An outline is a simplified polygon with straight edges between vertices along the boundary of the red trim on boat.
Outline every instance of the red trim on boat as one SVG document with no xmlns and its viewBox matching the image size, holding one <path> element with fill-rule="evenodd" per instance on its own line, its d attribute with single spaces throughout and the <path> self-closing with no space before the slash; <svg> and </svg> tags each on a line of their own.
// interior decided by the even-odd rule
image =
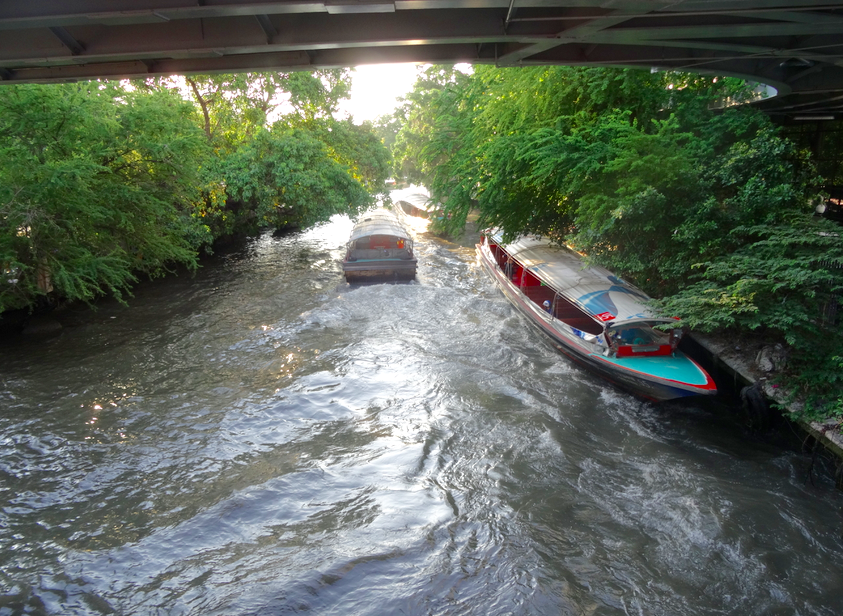
<svg viewBox="0 0 843 616">
<path fill-rule="evenodd" d="M 511 300 L 515 301 L 534 325 L 538 325 L 555 343 L 555 347 L 568 357 L 588 368 L 595 369 L 587 363 L 586 358 L 601 363 L 604 367 L 600 373 L 602 378 L 624 389 L 630 389 L 623 382 L 606 375 L 606 373 L 615 371 L 650 384 L 657 388 L 661 387 L 696 394 L 717 393 L 716 384 L 706 370 L 691 360 L 705 377 L 706 383 L 702 385 L 666 378 L 609 361 L 600 354 L 583 350 L 578 354 L 570 343 L 559 337 L 560 333 L 543 320 L 530 314 L 539 308 L 521 290 L 512 283 L 501 269 L 490 247 L 477 244 L 476 248 L 482 259 L 483 265 L 500 285 L 505 287 L 504 294 Z M 672 353 L 671 345 L 661 345 L 652 351 L 634 352 L 630 346 L 623 345 L 617 349 L 620 357 L 650 356 L 667 355 Z M 638 395 L 652 400 L 669 399 L 655 397 L 643 391 L 635 391 Z M 490 260 L 486 253 L 493 255 L 494 261 Z M 506 254 L 498 245 L 493 246 Z"/>
</svg>

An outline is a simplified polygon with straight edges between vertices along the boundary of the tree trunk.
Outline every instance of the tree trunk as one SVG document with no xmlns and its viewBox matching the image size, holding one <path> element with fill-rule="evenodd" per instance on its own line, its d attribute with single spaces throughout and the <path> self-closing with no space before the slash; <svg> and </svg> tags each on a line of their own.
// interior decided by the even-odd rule
<svg viewBox="0 0 843 616">
<path fill-rule="evenodd" d="M 206 101 L 200 93 L 196 84 L 192 79 L 186 78 L 187 83 L 190 85 L 193 92 L 202 109 L 204 118 L 204 128 L 207 139 L 210 143 L 212 137 L 209 113 Z"/>
</svg>

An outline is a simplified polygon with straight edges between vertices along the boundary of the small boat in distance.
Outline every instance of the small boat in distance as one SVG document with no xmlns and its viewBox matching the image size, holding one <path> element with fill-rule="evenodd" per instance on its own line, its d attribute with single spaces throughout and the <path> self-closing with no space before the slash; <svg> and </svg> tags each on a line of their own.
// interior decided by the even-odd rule
<svg viewBox="0 0 843 616">
<path fill-rule="evenodd" d="M 441 218 L 443 214 L 441 205 L 432 200 L 426 189 L 414 185 L 404 189 L 396 190 L 391 191 L 391 198 L 395 206 L 396 213 L 401 217 L 408 216 L 430 220 Z"/>
<path fill-rule="evenodd" d="M 413 253 L 413 242 L 409 233 L 392 212 L 384 209 L 379 209 L 363 214 L 353 227 L 347 247 L 346 255 L 342 263 L 343 270 L 347 281 L 351 282 L 356 281 L 384 279 L 413 279 L 416 273 L 417 261 Z"/>
<path fill-rule="evenodd" d="M 680 330 L 661 331 L 657 326 L 672 323 L 672 319 L 655 317 L 648 313 L 645 303 L 649 298 L 643 292 L 600 267 L 586 266 L 575 252 L 553 244 L 547 240 L 524 237 L 504 245 L 501 232 L 486 232 L 476 247 L 479 262 L 495 281 L 506 297 L 566 355 L 626 391 L 653 401 L 661 401 L 695 395 L 714 395 L 717 391 L 714 381 L 704 369 L 677 348 L 681 334 Z"/>
</svg>

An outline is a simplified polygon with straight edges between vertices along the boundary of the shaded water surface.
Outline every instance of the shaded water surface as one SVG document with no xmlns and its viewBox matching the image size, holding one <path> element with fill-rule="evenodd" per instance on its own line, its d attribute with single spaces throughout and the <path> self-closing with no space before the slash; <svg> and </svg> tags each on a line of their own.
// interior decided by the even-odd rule
<svg viewBox="0 0 843 616">
<path fill-rule="evenodd" d="M 806 483 L 806 456 L 750 439 L 698 401 L 652 406 L 618 392 L 568 363 L 520 318 L 475 264 L 473 250 L 418 232 L 418 280 L 410 284 L 348 286 L 338 265 L 351 224 L 342 218 L 311 231 L 281 238 L 263 236 L 236 253 L 217 256 L 192 277 L 183 276 L 140 286 L 129 308 L 106 302 L 94 314 L 79 308 L 60 314 L 65 330 L 48 340 L 19 339 L 0 346 L 0 614 L 338 614 L 606 615 L 623 614 L 843 614 L 842 497 L 825 478 Z"/>
</svg>

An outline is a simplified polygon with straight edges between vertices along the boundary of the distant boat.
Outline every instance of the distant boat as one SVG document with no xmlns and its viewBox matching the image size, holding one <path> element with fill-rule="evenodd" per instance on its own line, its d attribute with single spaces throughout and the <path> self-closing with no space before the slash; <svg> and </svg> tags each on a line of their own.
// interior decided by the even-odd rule
<svg viewBox="0 0 843 616">
<path fill-rule="evenodd" d="M 714 395 L 717 391 L 714 381 L 701 366 L 677 349 L 681 334 L 680 330 L 662 331 L 655 326 L 671 323 L 673 319 L 653 317 L 645 306 L 648 296 L 602 267 L 586 267 L 577 253 L 542 239 L 522 238 L 504 245 L 501 232 L 484 233 L 476 248 L 479 262 L 495 281 L 506 297 L 566 355 L 622 389 L 651 400 L 660 401 L 695 395 Z"/>
<path fill-rule="evenodd" d="M 391 197 L 400 213 L 410 216 L 427 219 L 434 219 L 441 216 L 441 206 L 432 201 L 427 193 L 417 187 L 411 187 L 407 189 L 392 191 Z"/>
<path fill-rule="evenodd" d="M 379 209 L 363 214 L 353 227 L 347 247 L 347 251 L 342 266 L 347 281 L 351 282 L 355 281 L 381 279 L 413 279 L 416 273 L 417 261 L 413 253 L 413 242 L 409 233 L 392 212 L 384 209 Z"/>
</svg>

